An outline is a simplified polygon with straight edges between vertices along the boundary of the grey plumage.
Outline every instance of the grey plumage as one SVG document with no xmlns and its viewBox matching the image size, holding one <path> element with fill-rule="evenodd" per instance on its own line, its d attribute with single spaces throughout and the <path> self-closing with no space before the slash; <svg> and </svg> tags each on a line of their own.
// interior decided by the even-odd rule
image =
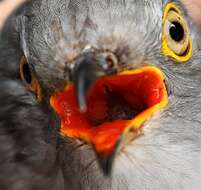
<svg viewBox="0 0 201 190">
<path fill-rule="evenodd" d="M 95 189 L 99 190 L 124 189 L 132 190 L 139 189 L 143 190 L 162 189 L 190 189 L 199 190 L 201 185 L 201 91 L 201 53 L 200 48 L 201 40 L 201 32 L 188 16 L 180 1 L 172 1 L 180 7 L 189 25 L 194 48 L 192 58 L 184 64 L 178 64 L 163 55 L 161 50 L 162 15 L 165 4 L 171 1 L 149 0 L 35 0 L 25 4 L 10 17 L 1 34 L 0 47 L 0 134 L 0 189 L 8 190 L 49 189 L 59 189 L 82 190 Z M 114 164 L 112 175 L 108 177 L 104 176 L 100 169 L 95 155 L 91 147 L 75 139 L 61 138 L 58 132 L 60 121 L 48 104 L 48 98 L 55 89 L 60 89 L 69 78 L 68 68 L 73 59 L 80 54 L 86 45 L 90 45 L 101 50 L 109 49 L 117 54 L 119 61 L 119 68 L 138 67 L 146 63 L 155 65 L 162 69 L 165 74 L 170 93 L 170 103 L 168 107 L 148 121 L 144 129 L 144 134 L 129 144 L 118 154 Z M 46 103 L 39 104 L 32 93 L 28 92 L 21 81 L 19 75 L 19 58 L 24 54 L 41 84 L 47 99 Z"/>
</svg>

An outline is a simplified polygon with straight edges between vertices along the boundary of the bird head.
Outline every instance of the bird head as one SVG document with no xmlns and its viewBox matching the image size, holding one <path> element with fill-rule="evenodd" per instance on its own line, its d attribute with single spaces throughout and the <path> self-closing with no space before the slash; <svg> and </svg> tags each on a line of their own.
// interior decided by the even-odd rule
<svg viewBox="0 0 201 190">
<path fill-rule="evenodd" d="M 161 174 L 164 178 L 168 166 L 179 164 L 178 168 L 182 169 L 182 164 L 188 162 L 193 155 L 201 155 L 194 150 L 201 144 L 200 139 L 196 139 L 200 120 L 199 116 L 201 107 L 199 103 L 201 77 L 199 73 L 200 69 L 200 34 L 198 29 L 188 16 L 180 1 L 163 1 L 159 0 L 139 1 L 108 1 L 104 0 L 90 1 L 72 0 L 50 1 L 36 0 L 28 3 L 16 19 L 18 24 L 17 31 L 21 55 L 19 62 L 19 70 L 22 82 L 36 100 L 38 105 L 50 120 L 49 127 L 57 131 L 66 149 L 66 160 L 76 160 L 76 164 L 85 166 L 83 159 L 88 151 L 86 147 L 91 150 L 87 157 L 90 161 L 91 151 L 95 152 L 95 159 L 104 173 L 109 175 L 113 170 L 114 174 L 120 173 L 121 167 L 125 167 L 129 174 L 133 175 L 142 180 L 143 175 L 150 176 L 142 168 L 148 171 L 153 170 L 153 176 Z M 84 143 L 85 148 L 77 157 L 70 151 L 78 141 Z M 179 156 L 185 157 L 185 152 L 188 156 L 180 162 Z M 187 164 L 189 168 L 193 168 L 192 164 Z M 160 168 L 163 163 L 165 170 Z M 187 142 L 192 144 L 190 149 Z M 191 148 L 192 154 L 188 153 Z M 141 169 L 136 169 L 141 165 Z"/>
</svg>

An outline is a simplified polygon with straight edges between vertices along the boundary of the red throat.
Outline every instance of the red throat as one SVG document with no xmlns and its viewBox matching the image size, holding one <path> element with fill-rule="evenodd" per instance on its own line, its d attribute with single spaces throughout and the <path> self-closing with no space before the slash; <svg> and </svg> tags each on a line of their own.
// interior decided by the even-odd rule
<svg viewBox="0 0 201 190">
<path fill-rule="evenodd" d="M 127 71 L 114 76 L 110 76 L 102 78 L 96 81 L 91 89 L 87 99 L 87 109 L 86 113 L 80 113 L 76 97 L 74 85 L 70 85 L 62 92 L 57 93 L 51 97 L 50 103 L 61 119 L 61 126 L 60 131 L 63 136 L 80 139 L 92 144 L 98 153 L 106 156 L 113 152 L 118 142 L 124 134 L 130 130 L 138 132 L 137 131 L 142 128 L 144 122 L 148 120 L 153 114 L 166 106 L 168 102 L 168 98 L 166 88 L 164 82 L 164 75 L 157 67 L 147 66 L 146 67 L 142 67 L 135 70 Z"/>
</svg>

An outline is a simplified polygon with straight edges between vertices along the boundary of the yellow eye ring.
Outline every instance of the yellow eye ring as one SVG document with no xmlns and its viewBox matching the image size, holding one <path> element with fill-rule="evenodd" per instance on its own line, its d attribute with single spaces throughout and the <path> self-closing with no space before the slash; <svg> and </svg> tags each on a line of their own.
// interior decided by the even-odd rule
<svg viewBox="0 0 201 190">
<path fill-rule="evenodd" d="M 189 60 L 192 55 L 192 41 L 190 35 L 189 29 L 186 21 L 185 21 L 181 12 L 177 7 L 177 6 L 171 3 L 166 6 L 163 16 L 162 35 L 162 51 L 166 56 L 170 57 L 176 61 L 179 62 L 185 62 Z"/>
</svg>

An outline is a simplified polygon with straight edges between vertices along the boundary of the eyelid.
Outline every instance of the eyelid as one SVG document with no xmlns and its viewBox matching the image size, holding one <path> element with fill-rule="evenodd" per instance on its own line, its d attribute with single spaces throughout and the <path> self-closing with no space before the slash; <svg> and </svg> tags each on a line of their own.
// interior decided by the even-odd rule
<svg viewBox="0 0 201 190">
<path fill-rule="evenodd" d="M 37 79 L 31 71 L 30 73 L 31 77 L 31 81 L 29 82 L 26 81 L 26 78 L 23 73 L 23 68 L 25 64 L 28 65 L 28 63 L 25 57 L 26 56 L 22 56 L 22 58 L 20 60 L 20 76 L 22 80 L 25 85 L 26 88 L 36 94 L 37 99 L 40 103 L 42 100 L 42 93 L 40 85 Z"/>
<path fill-rule="evenodd" d="M 162 51 L 164 54 L 165 55 L 172 58 L 173 59 L 178 62 L 185 62 L 189 60 L 192 54 L 192 40 L 190 36 L 190 32 L 189 31 L 188 26 L 185 20 L 184 20 L 182 12 L 178 9 L 176 5 L 172 3 L 170 3 L 165 7 L 162 23 L 163 21 L 162 30 Z M 184 31 L 184 40 L 179 43 L 175 42 L 167 36 L 167 33 L 170 31 L 167 31 L 167 23 L 168 21 L 172 21 L 172 22 L 176 21 L 180 23 L 183 27 Z M 173 50 L 172 50 L 170 46 L 173 46 L 174 46 L 176 50 L 179 50 L 177 52 Z M 186 54 L 185 52 L 186 49 Z"/>
<path fill-rule="evenodd" d="M 189 39 L 190 41 L 189 37 L 188 39 L 189 31 L 185 23 L 184 22 L 183 18 L 178 15 L 175 14 L 170 12 L 170 13 L 167 18 L 167 19 L 164 24 L 164 32 L 165 34 L 167 39 L 166 42 L 169 47 L 172 48 L 176 55 L 182 56 L 187 49 L 189 45 Z M 169 26 L 170 26 L 172 22 L 178 22 L 178 18 L 180 20 L 180 24 L 183 26 L 184 32 L 184 36 L 182 40 L 179 43 L 171 39 L 170 35 L 166 35 L 167 34 L 169 33 Z M 171 47 L 173 46 L 174 48 Z"/>
</svg>

